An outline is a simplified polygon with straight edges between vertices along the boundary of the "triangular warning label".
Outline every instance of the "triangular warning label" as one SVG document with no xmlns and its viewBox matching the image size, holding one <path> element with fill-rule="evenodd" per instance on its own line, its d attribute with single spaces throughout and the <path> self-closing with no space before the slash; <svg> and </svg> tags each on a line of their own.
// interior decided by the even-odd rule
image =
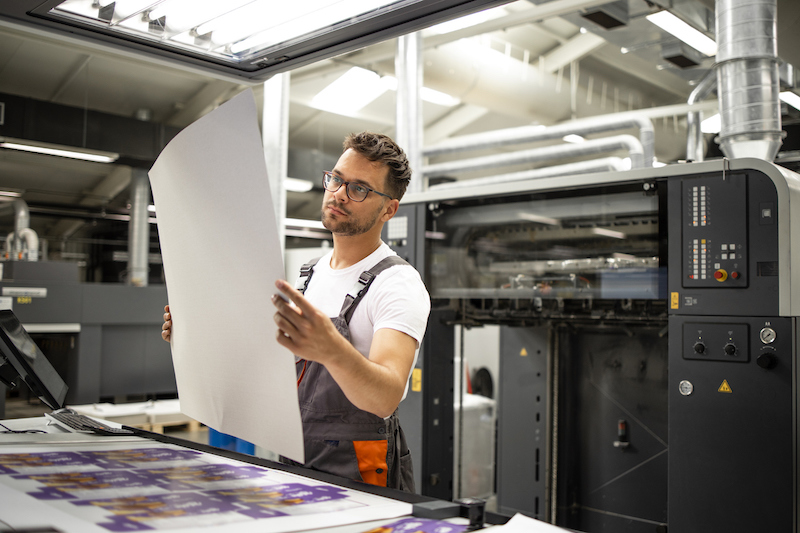
<svg viewBox="0 0 800 533">
<path fill-rule="evenodd" d="M 718 392 L 728 393 L 732 393 L 732 390 L 727 381 L 728 380 L 723 380 L 723 381 L 719 388 L 718 387 Z"/>
<path fill-rule="evenodd" d="M 521 349 L 520 356 L 527 356 L 528 354 L 527 350 L 524 347 Z"/>
</svg>

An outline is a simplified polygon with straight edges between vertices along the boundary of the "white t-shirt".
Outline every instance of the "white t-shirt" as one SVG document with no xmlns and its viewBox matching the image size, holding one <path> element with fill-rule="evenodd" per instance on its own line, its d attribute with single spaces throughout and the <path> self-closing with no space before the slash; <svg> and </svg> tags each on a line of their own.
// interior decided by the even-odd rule
<svg viewBox="0 0 800 533">
<path fill-rule="evenodd" d="M 420 343 L 424 335 L 430 310 L 430 298 L 418 272 L 409 265 L 395 265 L 381 272 L 372 283 L 366 295 L 357 306 L 349 323 L 352 344 L 364 357 L 369 357 L 369 351 L 374 333 L 380 329 L 387 328 L 406 333 L 417 341 L 412 370 L 416 362 Z M 355 285 L 361 273 L 371 268 L 383 259 L 396 254 L 386 243 L 381 243 L 378 249 L 361 261 L 347 268 L 335 270 L 330 267 L 332 251 L 323 256 L 314 267 L 312 278 L 305 292 L 307 300 L 330 317 L 338 316 L 347 294 Z M 408 380 L 403 398 L 408 388 Z"/>
</svg>

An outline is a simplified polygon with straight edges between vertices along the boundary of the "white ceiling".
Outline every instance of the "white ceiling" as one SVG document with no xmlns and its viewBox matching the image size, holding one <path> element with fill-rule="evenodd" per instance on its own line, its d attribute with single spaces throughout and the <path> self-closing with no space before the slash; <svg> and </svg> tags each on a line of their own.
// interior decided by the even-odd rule
<svg viewBox="0 0 800 533">
<path fill-rule="evenodd" d="M 505 18 L 449 35 L 424 37 L 424 85 L 460 98 L 462 105 L 451 108 L 425 103 L 423 108 L 426 145 L 456 135 L 529 124 L 552 124 L 588 116 L 686 103 L 694 84 L 714 65 L 711 58 L 695 69 L 679 69 L 660 59 L 660 45 L 670 39 L 643 18 L 656 7 L 644 0 L 629 0 L 630 24 L 607 31 L 575 14 L 541 19 L 542 7 L 526 0 L 507 4 Z M 246 87 L 238 83 L 96 47 L 15 26 L 0 23 L 0 92 L 129 117 L 145 112 L 152 121 L 182 128 Z M 395 95 L 389 91 L 352 118 L 313 109 L 309 104 L 315 94 L 354 64 L 385 74 L 394 74 L 394 40 L 291 71 L 289 150 L 337 157 L 346 133 L 366 129 L 394 135 Z M 21 190 L 29 204 L 62 204 L 112 210 L 126 206 L 128 170 L 109 165 L 82 163 L 55 157 L 26 155 L 0 149 L 0 188 Z M 685 157 L 684 117 L 671 115 L 656 120 L 656 156 L 664 162 Z M 33 210 L 32 225 L 42 238 L 57 239 L 89 234 L 98 221 L 66 222 L 55 217 L 39 215 Z M 292 194 L 289 199 L 289 217 L 316 217 L 318 194 Z M 0 212 L 0 236 L 13 229 L 12 220 Z M 701 2 L 680 2 L 696 11 L 706 11 Z M 318 181 L 316 174 L 295 176 Z M 633 51 L 623 55 L 620 42 Z M 260 98 L 260 87 L 255 85 L 256 98 Z"/>
</svg>

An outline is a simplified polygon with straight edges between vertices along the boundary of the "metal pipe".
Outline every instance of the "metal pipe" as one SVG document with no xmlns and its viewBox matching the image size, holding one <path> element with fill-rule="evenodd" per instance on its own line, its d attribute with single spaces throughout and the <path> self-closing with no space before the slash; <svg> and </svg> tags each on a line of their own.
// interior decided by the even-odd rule
<svg viewBox="0 0 800 533">
<path fill-rule="evenodd" d="M 691 110 L 687 114 L 687 147 L 686 160 L 698 162 L 704 161 L 703 138 L 701 127 L 702 119 L 702 111 Z M 707 73 L 696 86 L 687 100 L 687 104 L 692 105 L 707 98 L 710 93 L 716 88 L 717 84 L 716 77 L 713 70 Z"/>
<path fill-rule="evenodd" d="M 39 241 L 37 233 L 29 227 L 21 229 L 18 233 L 20 241 L 24 241 L 26 246 L 22 250 L 24 257 L 27 261 L 38 261 L 39 256 L 38 255 Z"/>
<path fill-rule="evenodd" d="M 781 126 L 776 28 L 777 0 L 716 0 L 717 54 L 717 79 L 722 128 L 717 141 L 725 155 L 731 158 L 753 157 L 773 161 L 782 143 L 783 133 Z"/>
<path fill-rule="evenodd" d="M 457 137 L 441 142 L 434 146 L 424 148 L 423 155 L 431 156 L 478 149 L 491 148 L 537 141 L 559 139 L 569 134 L 590 134 L 617 130 L 634 127 L 638 128 L 640 141 L 643 148 L 644 166 L 651 167 L 654 159 L 654 128 L 651 120 L 645 117 L 627 114 L 607 115 L 576 120 L 551 126 L 526 126 Z"/>
<path fill-rule="evenodd" d="M 447 175 L 453 173 L 499 167 L 517 164 L 541 162 L 567 157 L 574 157 L 612 151 L 622 149 L 629 150 L 632 168 L 644 168 L 644 150 L 639 139 L 631 135 L 619 135 L 572 144 L 562 144 L 545 147 L 514 152 L 454 161 L 430 165 L 423 168 L 423 173 L 428 177 Z"/>
<path fill-rule="evenodd" d="M 627 166 L 622 158 L 616 157 L 604 158 L 534 169 L 482 178 L 463 180 L 438 184 L 429 187 L 429 190 L 447 190 L 482 185 L 502 183 L 532 179 L 608 171 L 618 171 L 625 170 Z"/>
<path fill-rule="evenodd" d="M 396 141 L 406 152 L 412 172 L 417 172 L 416 179 L 412 179 L 408 187 L 407 192 L 419 192 L 423 190 L 423 184 L 422 175 L 419 171 L 423 165 L 422 143 L 423 129 L 422 109 L 420 96 L 423 83 L 422 52 L 422 38 L 421 31 L 398 37 L 395 64 L 395 72 L 398 82 L 396 116 Z"/>
<path fill-rule="evenodd" d="M 5 254 L 8 259 L 15 261 L 23 259 L 24 248 L 23 247 L 23 237 L 28 244 L 35 243 L 36 247 L 32 252 L 29 245 L 28 260 L 36 261 L 38 258 L 38 237 L 34 231 L 30 229 L 30 212 L 27 203 L 23 200 L 18 198 L 13 201 L 15 231 L 9 234 L 6 243 Z"/>
<path fill-rule="evenodd" d="M 128 242 L 129 252 L 127 284 L 144 288 L 148 283 L 149 226 L 148 219 L 148 206 L 150 198 L 150 187 L 147 170 L 133 167 L 131 183 L 131 218 L 129 224 L 129 238 Z"/>
</svg>

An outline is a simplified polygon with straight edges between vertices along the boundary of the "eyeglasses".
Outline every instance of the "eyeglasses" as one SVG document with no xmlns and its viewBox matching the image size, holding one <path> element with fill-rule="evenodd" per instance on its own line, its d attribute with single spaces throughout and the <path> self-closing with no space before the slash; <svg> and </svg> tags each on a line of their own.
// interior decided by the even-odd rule
<svg viewBox="0 0 800 533">
<path fill-rule="evenodd" d="M 370 192 L 392 199 L 392 197 L 361 184 L 353 182 L 346 182 L 336 175 L 329 171 L 323 171 L 323 185 L 324 189 L 332 193 L 338 191 L 342 185 L 346 185 L 346 194 L 349 199 L 356 202 L 361 202 L 365 200 Z"/>
</svg>

